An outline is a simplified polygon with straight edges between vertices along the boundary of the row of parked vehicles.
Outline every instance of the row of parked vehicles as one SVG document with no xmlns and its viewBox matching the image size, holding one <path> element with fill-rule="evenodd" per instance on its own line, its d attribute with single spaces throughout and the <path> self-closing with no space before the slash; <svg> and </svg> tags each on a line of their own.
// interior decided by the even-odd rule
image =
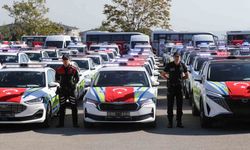
<svg viewBox="0 0 250 150">
<path fill-rule="evenodd" d="M 52 117 L 56 116 L 60 108 L 59 103 L 59 98 L 56 92 L 59 85 L 55 81 L 55 69 L 62 65 L 61 57 L 63 53 L 71 55 L 71 63 L 79 70 L 80 79 L 76 89 L 75 94 L 78 100 L 83 102 L 82 108 L 84 112 L 84 123 L 85 127 L 90 127 L 96 123 L 116 122 L 121 123 L 146 123 L 152 126 L 156 125 L 156 107 L 158 91 L 158 77 L 160 74 L 158 70 L 158 58 L 152 52 L 152 47 L 147 44 L 137 44 L 125 55 L 121 56 L 117 45 L 113 44 L 94 44 L 87 50 L 81 53 L 76 47 L 79 45 L 72 45 L 66 49 L 20 48 L 10 49 L 12 48 L 2 48 L 0 54 L 1 69 L 0 70 L 0 123 L 8 124 L 11 123 L 40 123 L 46 126 L 50 125 Z"/>
<path fill-rule="evenodd" d="M 172 57 L 172 53 L 178 50 L 182 52 L 182 61 L 187 65 L 189 73 L 189 78 L 183 82 L 185 96 L 189 101 L 192 108 L 192 115 L 200 117 L 201 127 L 211 127 L 215 122 L 230 118 L 247 120 L 250 115 L 250 96 L 249 92 L 250 84 L 250 69 L 249 71 L 250 63 L 250 53 L 249 44 L 239 46 L 235 47 L 217 46 L 202 44 L 197 47 L 184 46 L 180 44 L 168 44 L 168 49 L 164 54 L 163 60 L 167 63 Z"/>
</svg>

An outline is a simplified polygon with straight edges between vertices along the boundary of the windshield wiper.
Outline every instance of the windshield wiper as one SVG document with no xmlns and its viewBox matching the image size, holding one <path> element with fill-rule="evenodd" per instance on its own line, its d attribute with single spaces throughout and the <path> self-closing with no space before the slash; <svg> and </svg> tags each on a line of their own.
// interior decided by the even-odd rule
<svg viewBox="0 0 250 150">
<path fill-rule="evenodd" d="M 41 86 L 34 84 L 33 84 L 27 84 L 26 87 L 29 88 L 37 88 Z"/>
</svg>

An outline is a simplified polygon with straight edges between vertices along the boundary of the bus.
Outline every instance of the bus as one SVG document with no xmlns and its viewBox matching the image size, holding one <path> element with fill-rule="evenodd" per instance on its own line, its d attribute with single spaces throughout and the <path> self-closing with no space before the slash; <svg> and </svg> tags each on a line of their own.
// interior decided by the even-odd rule
<svg viewBox="0 0 250 150">
<path fill-rule="evenodd" d="M 82 38 L 84 43 L 86 43 L 87 47 L 89 48 L 90 45 L 96 43 L 94 44 L 103 43 L 114 43 L 118 45 L 119 46 L 120 52 L 121 54 L 125 54 L 129 47 L 130 41 L 131 36 L 136 35 L 143 35 L 142 33 L 138 32 L 116 32 L 98 31 L 89 31 L 85 33 Z"/>
<path fill-rule="evenodd" d="M 215 38 L 215 42 L 218 38 L 218 37 L 211 33 L 207 32 L 179 32 L 175 31 L 161 30 L 155 30 L 157 31 L 153 31 L 151 35 L 151 42 L 153 49 L 157 51 L 157 55 L 160 56 L 162 55 L 162 52 L 165 47 L 166 44 L 169 43 L 182 43 L 186 45 L 187 44 L 191 46 L 192 44 L 192 40 L 194 35 L 211 35 Z"/>
<path fill-rule="evenodd" d="M 250 31 L 228 31 L 226 37 L 227 35 L 227 44 L 230 45 L 241 45 L 245 42 L 246 42 L 250 43 Z"/>
<path fill-rule="evenodd" d="M 42 46 L 43 46 L 47 36 L 41 35 L 25 35 L 21 37 L 21 41 L 25 42 L 29 47 Z"/>
</svg>

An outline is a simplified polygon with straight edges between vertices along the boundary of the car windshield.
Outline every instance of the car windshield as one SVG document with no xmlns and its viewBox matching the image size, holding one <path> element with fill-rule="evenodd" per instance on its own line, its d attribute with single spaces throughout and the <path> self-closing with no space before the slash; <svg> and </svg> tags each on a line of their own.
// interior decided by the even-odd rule
<svg viewBox="0 0 250 150">
<path fill-rule="evenodd" d="M 187 61 L 187 65 L 191 65 L 193 62 L 196 56 L 196 54 L 190 54 Z"/>
<path fill-rule="evenodd" d="M 194 68 L 195 71 L 200 71 L 201 68 L 204 62 L 205 62 L 209 59 L 207 58 L 198 58 L 195 64 L 193 65 L 195 65 Z"/>
<path fill-rule="evenodd" d="M 87 70 L 89 69 L 89 65 L 88 60 L 72 60 L 77 63 L 80 69 Z"/>
<path fill-rule="evenodd" d="M 105 61 L 109 61 L 108 58 L 108 56 L 104 54 L 101 54 L 102 59 Z"/>
<path fill-rule="evenodd" d="M 145 72 L 143 71 L 101 71 L 97 76 L 96 81 L 95 79 L 94 86 L 97 87 L 101 87 L 118 86 L 122 86 L 141 87 L 149 87 L 149 82 Z"/>
<path fill-rule="evenodd" d="M 47 66 L 55 70 L 61 66 L 63 65 L 61 64 L 47 64 Z"/>
<path fill-rule="evenodd" d="M 208 80 L 211 81 L 225 82 L 226 81 L 250 81 L 250 63 L 245 62 L 245 63 L 234 62 L 232 63 L 227 63 L 211 64 L 209 67 L 208 76 Z"/>
<path fill-rule="evenodd" d="M 41 53 L 26 53 L 30 59 L 30 60 L 35 61 L 41 61 L 42 55 Z"/>
<path fill-rule="evenodd" d="M 48 53 L 49 57 L 53 58 L 54 56 L 54 58 L 57 57 L 56 51 L 45 51 Z"/>
<path fill-rule="evenodd" d="M 45 74 L 44 72 L 24 71 L 4 71 L 0 72 L 0 87 L 22 87 L 26 88 L 39 87 L 45 87 Z"/>
<path fill-rule="evenodd" d="M 0 55 L 0 63 L 18 63 L 18 57 L 14 55 Z"/>
<path fill-rule="evenodd" d="M 109 57 L 112 59 L 114 59 L 114 57 L 113 53 L 108 53 Z"/>
<path fill-rule="evenodd" d="M 63 47 L 63 42 L 61 41 L 47 41 L 45 44 L 45 46 L 50 47 L 64 48 Z"/>
<path fill-rule="evenodd" d="M 99 58 L 97 57 L 90 57 L 93 61 L 95 64 L 100 65 L 101 63 Z"/>
<path fill-rule="evenodd" d="M 91 46 L 89 50 L 94 51 L 95 50 L 99 50 L 100 48 L 100 46 Z"/>
</svg>

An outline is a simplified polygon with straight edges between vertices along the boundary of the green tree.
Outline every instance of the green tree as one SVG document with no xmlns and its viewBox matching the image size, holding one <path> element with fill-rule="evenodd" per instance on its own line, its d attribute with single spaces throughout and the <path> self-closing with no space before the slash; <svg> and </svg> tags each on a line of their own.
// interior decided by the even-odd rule
<svg viewBox="0 0 250 150">
<path fill-rule="evenodd" d="M 50 34 L 61 33 L 63 32 L 63 28 L 58 26 L 57 24 L 50 21 L 46 16 L 45 18 L 46 12 L 47 14 L 49 10 L 45 5 L 45 0 L 29 0 L 25 1 L 23 0 L 20 2 L 15 0 L 12 6 L 4 5 L 3 8 L 9 12 L 9 16 L 14 18 L 14 26 L 12 31 L 15 33 L 12 35 L 16 35 L 19 39 L 23 34 L 29 35 L 33 35 L 36 34 L 40 35 L 44 34 Z"/>
<path fill-rule="evenodd" d="M 102 26 L 110 31 L 135 31 L 142 32 L 148 34 L 149 34 L 152 28 L 160 28 L 169 29 L 170 27 L 170 9 L 171 5 L 170 4 L 171 0 L 112 0 L 113 4 L 109 5 L 110 4 L 106 4 L 104 7 L 104 12 L 103 12 L 106 16 L 106 20 L 102 22 Z"/>
</svg>

